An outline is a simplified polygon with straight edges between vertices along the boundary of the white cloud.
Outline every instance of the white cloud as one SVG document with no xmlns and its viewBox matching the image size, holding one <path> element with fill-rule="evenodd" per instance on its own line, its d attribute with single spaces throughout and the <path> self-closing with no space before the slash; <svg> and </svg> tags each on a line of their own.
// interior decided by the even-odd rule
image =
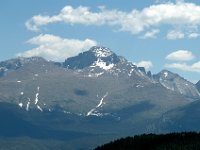
<svg viewBox="0 0 200 150">
<path fill-rule="evenodd" d="M 157 29 L 153 29 L 155 30 L 152 30 L 148 32 L 146 32 L 142 38 L 144 39 L 151 38 L 156 38 L 156 35 L 161 31 Z"/>
<path fill-rule="evenodd" d="M 25 57 L 40 56 L 45 58 L 49 60 L 60 61 L 62 61 L 67 58 L 70 57 L 74 56 L 83 51 L 87 50 L 91 47 L 97 45 L 97 42 L 93 40 L 89 39 L 82 40 L 74 39 L 64 39 L 58 36 L 56 36 L 49 34 L 41 34 L 41 35 L 34 37 L 27 42 L 31 44 L 38 46 L 37 47 L 30 50 L 26 51 L 22 53 L 17 54 L 17 56 L 21 57 Z"/>
<path fill-rule="evenodd" d="M 153 68 L 153 63 L 150 61 L 141 61 L 133 64 L 135 64 L 135 65 L 139 67 L 143 67 L 147 70 L 149 70 L 152 66 Z"/>
<path fill-rule="evenodd" d="M 200 74 L 200 61 L 197 62 L 191 65 L 189 65 L 185 63 L 178 63 L 166 64 L 165 67 L 168 68 L 178 69 L 179 70 L 191 72 L 199 72 Z"/>
<path fill-rule="evenodd" d="M 194 39 L 199 37 L 200 35 L 199 33 L 190 33 L 188 36 L 189 39 Z"/>
<path fill-rule="evenodd" d="M 92 25 L 96 25 L 98 26 L 106 24 L 114 25 L 118 23 L 120 17 L 124 17 L 122 16 L 126 14 L 125 13 L 120 11 L 114 10 L 108 11 L 110 10 L 106 10 L 102 7 L 100 8 L 100 12 L 91 12 L 88 7 L 78 6 L 80 7 L 74 8 L 71 6 L 65 6 L 60 12 L 58 15 L 52 16 L 44 16 L 40 15 L 34 16 L 29 20 L 25 23 L 26 27 L 30 30 L 35 31 L 39 31 L 39 27 L 52 23 L 63 22 L 67 24 L 73 25 L 74 24 Z"/>
<path fill-rule="evenodd" d="M 166 59 L 176 61 L 189 61 L 193 59 L 194 59 L 194 54 L 193 56 L 192 52 L 185 50 L 180 50 L 173 52 L 166 56 Z"/>
<path fill-rule="evenodd" d="M 39 15 L 34 16 L 26 22 L 26 27 L 30 30 L 34 31 L 38 31 L 43 26 L 53 23 L 63 22 L 70 25 L 74 24 L 89 25 L 93 25 L 97 26 L 106 25 L 118 28 L 120 32 L 121 31 L 125 31 L 130 32 L 133 34 L 138 34 L 144 31 L 147 32 L 152 30 L 152 28 L 157 28 L 163 25 L 167 25 L 172 32 L 168 33 L 169 39 L 177 39 L 184 38 L 186 33 L 187 33 L 186 29 L 196 28 L 200 26 L 200 6 L 196 4 L 184 2 L 180 0 L 174 3 L 170 2 L 161 4 L 155 4 L 151 6 L 147 7 L 142 10 L 138 10 L 134 9 L 132 11 L 128 12 L 115 9 L 109 10 L 102 7 L 96 11 L 92 11 L 87 7 L 80 6 L 74 9 L 72 6 L 66 6 L 61 10 L 59 14 L 51 16 Z M 180 27 L 178 32 L 175 27 Z"/>
<path fill-rule="evenodd" d="M 172 30 L 174 31 L 169 31 L 167 34 L 166 38 L 170 40 L 183 39 L 185 37 L 184 33 L 181 33 L 183 32 Z"/>
</svg>

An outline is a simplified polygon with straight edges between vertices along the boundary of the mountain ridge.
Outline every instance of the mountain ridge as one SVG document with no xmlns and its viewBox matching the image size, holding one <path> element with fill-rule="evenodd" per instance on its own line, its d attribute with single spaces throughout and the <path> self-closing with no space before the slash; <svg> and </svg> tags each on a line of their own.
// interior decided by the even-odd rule
<svg viewBox="0 0 200 150">
<path fill-rule="evenodd" d="M 69 136 L 63 134 L 69 133 L 75 137 L 74 142 L 79 141 L 80 145 L 75 144 L 73 149 L 88 148 L 83 146 L 86 142 L 80 142 L 83 137 L 89 141 L 88 145 L 98 146 L 96 145 L 111 139 L 129 135 L 130 133 L 135 134 L 168 131 L 171 127 L 170 121 L 175 122 L 178 115 L 170 115 L 176 112 L 192 108 L 200 99 L 197 94 L 197 90 L 196 86 L 178 75 L 174 73 L 164 70 L 153 76 L 149 70 L 148 72 L 142 67 L 138 67 L 124 58 L 117 55 L 109 49 L 104 47 L 93 47 L 88 51 L 84 52 L 74 57 L 66 59 L 64 62 L 58 62 L 48 61 L 40 57 L 24 58 L 18 58 L 5 61 L 0 63 L 0 67 L 4 68 L 4 72 L 0 79 L 0 105 L 5 111 L 8 118 L 10 113 L 15 114 L 12 118 L 18 120 L 20 126 L 25 126 L 30 125 L 34 130 L 38 129 L 54 140 L 53 133 L 64 138 Z M 30 136 L 35 135 L 28 129 L 23 136 Z M 5 117 L 2 117 L 5 124 L 9 124 L 9 120 Z M 0 124 L 0 128 L 10 131 L 9 128 Z M 10 137 L 10 133 L 5 131 L 5 136 Z M 163 125 L 169 121 L 167 128 Z M 70 141 L 66 142 L 70 145 Z M 38 132 L 37 136 L 41 135 Z M 100 140 L 100 143 L 96 142 Z"/>
<path fill-rule="evenodd" d="M 153 75 L 153 78 L 159 82 L 165 87 L 170 90 L 177 92 L 191 98 L 198 99 L 200 95 L 198 90 L 194 84 L 188 81 L 182 77 L 177 74 L 171 72 L 167 70 L 162 70 L 162 71 L 155 75 Z"/>
<path fill-rule="evenodd" d="M 79 78 L 88 81 L 92 79 L 101 86 L 102 84 L 106 84 L 101 81 L 101 78 L 108 80 L 108 84 L 110 82 L 114 85 L 119 81 L 115 88 L 120 90 L 120 84 L 124 85 L 125 87 L 131 83 L 137 88 L 143 88 L 148 85 L 153 86 L 159 84 L 168 90 L 184 96 L 187 98 L 195 100 L 199 99 L 200 95 L 195 85 L 181 77 L 177 74 L 175 74 L 167 70 L 164 70 L 155 75 L 151 75 L 151 71 L 147 72 L 144 67 L 138 67 L 124 58 L 117 55 L 109 49 L 105 47 L 94 46 L 87 51 L 83 52 L 76 56 L 66 59 L 63 63 L 47 61 L 43 57 L 18 58 L 0 62 L 0 68 L 5 70 L 0 79 L 2 78 L 8 80 L 14 80 L 18 85 L 23 82 L 22 79 L 35 81 L 36 80 L 47 80 L 46 77 L 49 78 L 56 76 L 61 80 L 65 80 L 66 77 L 74 81 Z M 30 96 L 26 99 L 35 99 L 35 101 L 38 101 L 39 91 L 41 87 L 38 85 L 34 85 L 34 90 L 35 96 Z M 81 89 L 79 90 L 74 87 L 74 91 L 79 95 L 83 94 L 88 92 Z M 25 92 L 21 90 L 20 97 L 23 97 Z M 102 96 L 105 95 L 107 91 L 102 92 Z M 48 82 L 56 81 L 54 78 Z M 115 79 L 120 80 L 114 83 Z M 22 105 L 21 101 L 18 105 Z M 36 106 L 40 109 L 41 111 L 40 106 Z M 39 78 L 41 73 L 41 79 Z M 111 85 L 107 85 L 108 88 Z M 95 93 L 99 92 L 97 90 Z M 110 81 L 114 81 L 113 83 Z M 77 86 L 79 86 L 79 82 Z"/>
<path fill-rule="evenodd" d="M 200 92 L 200 79 L 196 84 L 196 86 L 199 92 Z"/>
</svg>

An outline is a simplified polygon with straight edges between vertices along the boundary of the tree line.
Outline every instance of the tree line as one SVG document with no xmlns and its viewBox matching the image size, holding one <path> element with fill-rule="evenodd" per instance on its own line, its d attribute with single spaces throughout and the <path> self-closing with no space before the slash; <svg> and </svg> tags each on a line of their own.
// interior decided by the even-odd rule
<svg viewBox="0 0 200 150">
<path fill-rule="evenodd" d="M 128 137 L 119 139 L 111 142 L 102 146 L 97 147 L 95 150 L 200 150 L 200 133 L 192 132 L 184 132 L 180 133 L 174 133 L 155 135 L 157 134 L 147 134 L 139 135 L 132 137 Z"/>
</svg>

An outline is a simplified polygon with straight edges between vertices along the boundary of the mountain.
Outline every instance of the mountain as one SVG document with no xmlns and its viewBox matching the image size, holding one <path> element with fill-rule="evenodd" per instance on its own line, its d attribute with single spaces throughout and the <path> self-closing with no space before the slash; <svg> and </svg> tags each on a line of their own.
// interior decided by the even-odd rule
<svg viewBox="0 0 200 150">
<path fill-rule="evenodd" d="M 32 63 L 30 62 L 35 62 L 40 63 L 41 61 L 41 63 L 45 61 L 44 59 L 40 57 L 36 57 L 26 58 L 18 57 L 20 58 L 12 59 L 5 61 L 0 62 L 0 77 L 1 77 L 5 76 L 11 72 L 15 71 L 20 68 L 27 64 Z"/>
<path fill-rule="evenodd" d="M 93 67 L 98 66 L 99 68 L 106 69 L 106 70 L 110 69 L 116 64 L 120 62 L 121 60 L 117 55 L 107 48 L 105 47 L 100 47 L 94 46 L 96 47 L 93 47 L 88 51 L 81 53 L 77 56 L 70 58 L 67 59 L 63 64 L 64 67 L 71 69 L 82 69 L 88 67 Z"/>
<path fill-rule="evenodd" d="M 200 101 L 196 101 L 189 104 L 175 109 L 165 113 L 162 116 L 159 120 L 159 123 L 157 123 L 157 126 L 159 126 L 158 132 L 167 132 L 172 131 L 170 132 L 187 131 L 200 131 L 199 127 L 200 125 L 200 119 L 199 115 L 200 111 Z"/>
<path fill-rule="evenodd" d="M 146 80 L 150 80 L 146 75 L 145 69 L 142 67 L 138 67 L 133 64 L 134 63 L 129 62 L 124 58 L 120 56 L 118 56 L 109 49 L 105 47 L 100 47 L 94 46 L 88 51 L 81 53 L 77 56 L 70 58 L 66 59 L 64 63 L 60 64 L 63 67 L 68 69 L 77 70 L 90 77 L 107 76 L 124 77 L 128 78 L 132 76 L 137 77 L 139 81 L 141 79 L 139 78 L 144 78 Z"/>
<path fill-rule="evenodd" d="M 196 86 L 199 92 L 200 92 L 200 82 L 199 80 L 196 84 Z"/>
<path fill-rule="evenodd" d="M 174 107 L 183 105 L 189 102 L 188 98 L 190 93 L 180 94 L 175 91 L 166 89 L 168 88 L 157 82 L 148 76 L 144 68 L 138 67 L 129 62 L 124 58 L 117 55 L 107 48 L 101 47 L 93 47 L 88 51 L 84 52 L 75 57 L 69 58 L 63 63 L 56 63 L 47 61 L 42 58 L 35 57 L 31 58 L 18 58 L 15 60 L 9 60 L 2 63 L 2 67 L 6 68 L 4 75 L 0 80 L 2 83 L 0 87 L 1 93 L 0 98 L 5 100 L 7 102 L 14 103 L 27 110 L 34 109 L 41 111 L 45 110 L 50 111 L 58 109 L 64 112 L 82 115 L 84 116 L 95 115 L 111 114 L 124 108 L 148 101 L 153 105 L 158 105 L 160 108 L 165 107 L 164 109 L 160 109 L 159 111 L 166 111 Z M 161 94 L 158 95 L 152 94 L 157 92 Z M 197 89 L 191 89 L 191 92 L 194 91 Z M 84 106 L 80 110 L 79 106 Z M 185 82 L 185 80 L 179 82 Z"/>
<path fill-rule="evenodd" d="M 195 99 L 199 99 L 200 94 L 195 85 L 195 84 L 192 83 L 179 76 L 178 74 L 175 74 L 167 70 L 164 70 L 159 73 L 155 75 L 154 74 L 154 79 L 160 83 L 165 87 L 170 90 L 176 92 L 185 96 L 189 98 Z"/>
<path fill-rule="evenodd" d="M 152 75 L 150 71 L 147 72 L 143 67 L 138 67 L 124 58 L 116 54 L 108 48 L 96 46 L 74 57 L 68 58 L 63 62 L 58 62 L 48 61 L 40 57 L 24 58 L 17 58 L 0 62 L 1 73 L 0 80 L 0 107 L 3 111 L 0 117 L 4 124 L 0 125 L 0 129 L 6 132 L 2 136 L 9 137 L 29 137 L 35 139 L 47 139 L 56 140 L 56 143 L 61 140 L 66 142 L 68 149 L 90 149 L 102 143 L 110 141 L 111 139 L 134 134 L 162 131 L 167 131 L 163 127 L 163 122 L 160 121 L 163 115 L 178 109 L 187 107 L 200 99 L 196 86 L 178 75 L 166 70 L 162 71 L 156 75 Z M 11 127 L 15 131 L 14 121 L 9 121 L 10 115 L 12 119 L 17 121 L 19 127 L 25 127 L 28 129 L 23 132 L 14 132 L 14 135 L 9 132 Z M 11 124 L 7 128 L 6 124 Z M 23 128 L 18 129 L 23 130 Z"/>
</svg>

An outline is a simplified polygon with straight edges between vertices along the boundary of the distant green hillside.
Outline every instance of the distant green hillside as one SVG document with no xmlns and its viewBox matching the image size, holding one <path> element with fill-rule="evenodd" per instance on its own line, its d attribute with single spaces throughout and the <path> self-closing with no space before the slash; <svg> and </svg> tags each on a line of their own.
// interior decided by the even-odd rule
<svg viewBox="0 0 200 150">
<path fill-rule="evenodd" d="M 184 132 L 180 133 L 174 133 L 157 135 L 153 134 L 146 134 L 138 136 L 123 138 L 109 143 L 95 149 L 96 150 L 199 150 L 200 148 L 200 133 L 190 132 Z"/>
</svg>

